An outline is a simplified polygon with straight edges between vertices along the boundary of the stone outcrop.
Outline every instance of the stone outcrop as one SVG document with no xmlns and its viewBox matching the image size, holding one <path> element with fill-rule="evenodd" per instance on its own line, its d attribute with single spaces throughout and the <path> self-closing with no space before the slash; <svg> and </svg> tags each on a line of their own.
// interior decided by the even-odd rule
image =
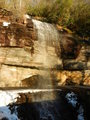
<svg viewBox="0 0 90 120">
<path fill-rule="evenodd" d="M 8 27 L 3 26 L 3 22 L 1 20 L 0 25 L 0 87 L 18 87 L 22 86 L 23 87 L 27 87 L 31 86 L 31 83 L 35 86 L 35 82 L 31 82 L 33 80 L 34 81 L 34 80 L 40 82 L 36 79 L 40 79 L 40 81 L 41 85 L 45 84 L 45 80 L 48 79 L 46 83 L 54 85 L 53 84 L 53 82 L 55 86 L 60 85 L 74 85 L 78 84 L 85 85 L 90 85 L 90 46 L 89 41 L 79 40 L 74 36 L 67 33 L 62 33 L 56 29 L 53 25 L 30 19 L 27 24 L 24 24 L 15 22 L 11 22 L 11 23 Z M 40 77 L 37 76 L 42 76 Z"/>
<path fill-rule="evenodd" d="M 0 86 L 3 87 L 11 87 L 30 86 L 30 84 L 28 84 L 28 79 L 33 76 L 36 75 L 42 75 L 47 74 L 46 71 L 46 70 L 50 69 L 50 67 L 59 63 L 61 64 L 61 62 L 57 56 L 55 51 L 56 47 L 55 46 L 47 45 L 46 46 L 45 40 L 43 44 L 39 41 L 38 40 L 37 30 L 34 26 L 32 20 L 29 20 L 27 24 L 16 23 L 12 23 L 7 27 L 3 26 L 3 23 L 1 24 L 0 29 L 0 67 Z M 25 82 L 22 82 L 26 80 L 26 84 L 22 84 Z M 51 44 L 53 43 L 48 43 Z"/>
</svg>

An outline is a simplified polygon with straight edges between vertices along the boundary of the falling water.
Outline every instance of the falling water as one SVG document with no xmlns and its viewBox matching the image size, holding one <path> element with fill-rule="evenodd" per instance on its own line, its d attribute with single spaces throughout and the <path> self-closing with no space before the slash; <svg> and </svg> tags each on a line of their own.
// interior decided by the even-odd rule
<svg viewBox="0 0 90 120">
<path fill-rule="evenodd" d="M 54 25 L 46 23 L 47 22 L 43 22 L 36 20 L 32 19 L 34 20 L 32 20 L 34 25 L 34 29 L 35 29 L 37 33 L 38 45 L 39 43 L 38 47 L 39 53 L 38 59 L 42 61 L 44 67 L 51 68 L 47 70 L 49 71 L 46 71 L 46 73 L 43 77 L 47 79 L 44 79 L 44 83 L 46 84 L 43 84 L 43 79 L 41 83 L 40 81 L 41 86 L 43 86 L 42 88 L 47 88 L 45 87 L 46 85 L 48 89 L 48 86 L 50 86 L 50 88 L 53 88 L 52 82 L 50 78 L 50 69 L 52 68 L 59 63 L 59 59 L 56 53 L 55 52 L 56 47 L 60 46 L 59 45 L 59 38 L 60 40 L 59 34 L 57 30 Z M 52 50 L 52 48 L 55 54 L 54 55 L 50 54 L 53 53 Z M 51 51 L 49 51 L 50 49 Z"/>
<path fill-rule="evenodd" d="M 39 21 L 35 20 L 32 20 L 34 25 L 35 30 L 36 28 L 37 34 L 39 45 L 38 44 L 39 49 L 38 47 L 39 51 L 39 54 L 41 54 L 41 58 L 39 55 L 38 59 L 41 59 L 43 62 L 44 67 L 51 68 L 52 68 L 56 65 L 59 64 L 59 59 L 57 55 L 56 56 L 56 52 L 54 55 L 50 55 L 49 52 L 49 50 L 47 49 L 52 48 L 54 48 L 54 53 L 57 46 L 57 49 L 60 43 L 60 41 L 59 43 L 60 38 L 59 34 L 54 25 Z M 40 107 L 40 111 L 39 109 L 41 119 L 44 119 L 44 117 L 47 119 L 49 118 L 46 118 L 50 113 L 50 115 L 52 118 L 50 119 L 54 120 L 53 116 L 49 110 L 48 110 L 50 105 L 52 104 L 45 102 L 47 103 L 42 102 L 45 101 L 48 99 L 48 101 L 51 101 L 56 99 L 56 95 L 54 91 L 53 90 L 51 94 L 44 94 L 42 95 L 41 93 L 41 96 L 37 96 L 37 98 L 34 98 L 33 99 L 35 102 L 35 99 L 37 99 L 41 101 L 42 101 L 41 104 L 42 107 Z M 47 70 L 46 73 L 43 77 L 47 79 L 44 79 L 48 90 L 48 85 L 50 85 L 50 88 L 53 88 L 53 86 L 52 82 L 50 78 L 50 68 L 47 73 Z M 43 84 L 43 80 L 42 79 L 42 84 L 40 81 L 41 86 L 43 86 L 42 88 L 46 87 L 45 86 L 45 84 Z M 51 54 L 53 52 L 51 51 L 50 51 Z M 59 49 L 60 51 L 60 48 Z M 53 107 L 53 104 L 52 105 Z"/>
<path fill-rule="evenodd" d="M 57 46 L 58 48 L 60 43 L 60 41 L 59 43 L 60 38 L 59 34 L 54 25 L 43 22 L 36 20 L 32 19 L 34 20 L 32 20 L 34 25 L 35 30 L 36 28 L 37 34 L 39 45 L 38 44 L 39 50 L 39 54 L 41 54 L 41 58 L 37 58 L 40 59 L 43 61 L 44 66 L 51 67 L 55 66 L 54 65 L 59 63 L 60 62 L 58 57 L 56 56 L 58 55 L 51 55 L 49 52 L 50 48 L 53 47 L 54 49 L 54 53 Z M 60 51 L 60 48 L 59 49 Z"/>
</svg>

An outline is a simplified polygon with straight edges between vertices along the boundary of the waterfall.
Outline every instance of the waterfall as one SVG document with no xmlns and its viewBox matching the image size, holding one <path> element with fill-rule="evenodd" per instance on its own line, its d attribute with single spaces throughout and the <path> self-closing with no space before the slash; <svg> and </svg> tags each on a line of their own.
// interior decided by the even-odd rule
<svg viewBox="0 0 90 120">
<path fill-rule="evenodd" d="M 39 52 L 38 50 L 39 56 L 38 54 L 37 59 L 41 60 L 41 63 L 42 61 L 44 67 L 51 68 L 52 68 L 56 65 L 60 63 L 60 59 L 58 57 L 56 53 L 56 48 L 59 48 L 60 51 L 59 44 L 60 46 L 60 36 L 58 31 L 55 27 L 54 25 L 44 22 L 43 22 L 36 20 L 33 19 L 32 21 L 34 26 L 34 30 L 35 29 L 37 33 L 38 48 Z M 50 79 L 51 75 L 50 77 L 50 69 L 48 69 L 48 73 L 46 70 L 46 75 L 45 73 L 44 78 L 46 78 L 45 83 L 44 85 L 42 81 L 42 84 L 40 81 L 41 87 L 42 85 L 44 89 L 47 85 L 47 89 L 49 84 L 51 89 L 52 87 L 53 89 L 52 81 Z"/>
<path fill-rule="evenodd" d="M 55 41 L 58 41 L 59 39 L 59 34 L 55 27 L 54 26 L 54 25 L 44 22 L 43 22 L 36 20 L 32 19 L 34 20 L 32 20 L 35 27 L 38 31 L 38 40 L 41 42 L 45 41 L 43 42 L 47 41 L 50 42 L 53 41 L 51 42 Z"/>
<path fill-rule="evenodd" d="M 43 22 L 36 20 L 33 19 L 32 22 L 33 20 L 34 28 L 35 28 L 37 32 L 37 36 L 39 44 L 38 46 L 39 48 L 39 55 L 40 53 L 42 58 L 38 58 L 38 59 L 42 59 L 44 66 L 51 67 L 53 67 L 56 63 L 57 65 L 59 61 L 60 63 L 59 59 L 56 54 L 55 52 L 56 52 L 56 49 L 59 48 L 59 50 L 60 50 L 59 46 L 60 47 L 59 43 L 60 45 L 60 38 L 59 34 L 54 25 L 44 22 Z M 55 53 L 54 55 L 51 53 Z"/>
<path fill-rule="evenodd" d="M 43 22 L 36 20 L 32 19 L 33 24 L 37 34 L 38 52 L 39 53 L 36 59 L 37 59 L 43 63 L 43 67 L 45 67 L 49 68 L 47 72 L 46 70 L 46 74 L 43 75 L 43 79 L 44 77 L 45 79 L 40 80 L 40 84 L 39 88 L 41 85 L 43 89 L 46 88 L 46 89 L 50 88 L 53 89 L 54 87 L 52 82 L 50 73 L 51 71 L 50 72 L 51 68 L 52 68 L 60 62 L 58 57 L 56 53 L 56 49 L 59 48 L 60 51 L 60 38 L 58 30 L 56 29 L 54 25 L 44 22 Z M 51 95 L 48 94 L 48 95 L 45 94 L 40 96 L 42 97 L 37 96 L 37 98 L 34 98 L 33 99 L 34 102 L 35 100 L 36 99 L 40 101 L 45 101 L 45 99 L 52 100 L 56 99 L 56 96 L 54 92 L 53 91 Z M 37 48 L 36 46 L 35 48 Z"/>
</svg>

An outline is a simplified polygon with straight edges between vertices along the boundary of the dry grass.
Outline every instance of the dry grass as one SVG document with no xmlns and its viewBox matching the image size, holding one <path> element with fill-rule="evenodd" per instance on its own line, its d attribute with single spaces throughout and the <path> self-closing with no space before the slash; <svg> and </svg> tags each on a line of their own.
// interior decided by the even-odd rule
<svg viewBox="0 0 90 120">
<path fill-rule="evenodd" d="M 29 0 L 21 0 L 21 4 L 20 5 L 20 0 L 11 0 L 10 2 L 7 0 L 0 0 L 0 7 L 3 8 L 4 8 L 12 12 L 14 16 L 15 21 L 17 19 L 19 19 L 23 17 L 23 16 L 26 12 Z"/>
</svg>

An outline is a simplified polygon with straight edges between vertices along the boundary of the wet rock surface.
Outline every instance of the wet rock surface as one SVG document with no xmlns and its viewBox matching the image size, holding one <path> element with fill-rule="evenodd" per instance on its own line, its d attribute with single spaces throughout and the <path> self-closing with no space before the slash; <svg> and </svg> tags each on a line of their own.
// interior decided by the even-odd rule
<svg viewBox="0 0 90 120">
<path fill-rule="evenodd" d="M 9 104 L 9 108 L 11 112 L 11 114 L 16 114 L 20 120 L 89 120 L 90 118 L 89 112 L 90 106 L 90 94 L 89 89 L 76 89 L 70 88 L 72 89 L 63 88 L 62 90 L 60 89 L 52 91 L 48 90 L 46 92 L 44 91 L 37 92 L 31 93 L 32 92 L 23 93 L 18 92 L 19 94 L 16 102 L 12 103 Z M 88 99 L 85 98 L 89 97 L 88 98 Z M 9 93 L 10 95 L 10 92 Z"/>
</svg>

